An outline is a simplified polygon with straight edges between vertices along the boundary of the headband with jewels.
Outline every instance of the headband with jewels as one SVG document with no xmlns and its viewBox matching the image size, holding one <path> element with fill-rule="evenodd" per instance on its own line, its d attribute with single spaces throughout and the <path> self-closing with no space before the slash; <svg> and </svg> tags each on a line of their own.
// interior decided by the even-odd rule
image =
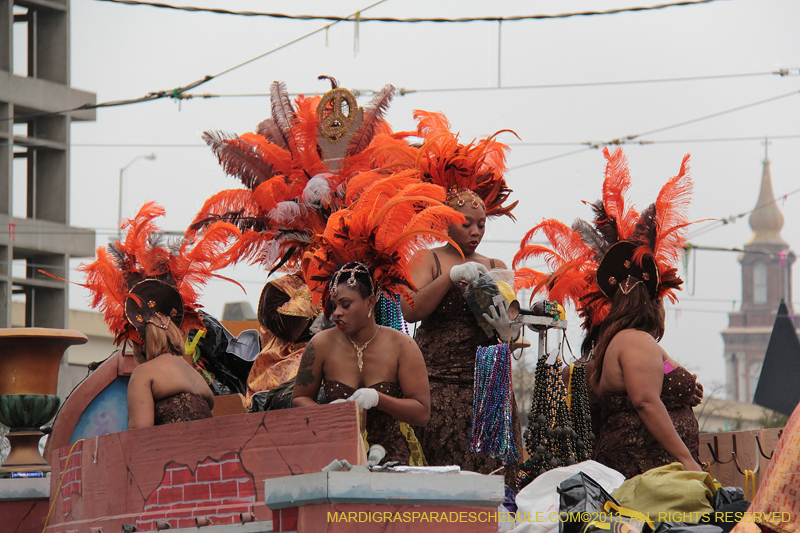
<svg viewBox="0 0 800 533">
<path fill-rule="evenodd" d="M 669 179 L 662 188 L 655 202 L 640 213 L 626 198 L 631 182 L 627 161 L 620 147 L 612 151 L 606 148 L 602 151 L 607 160 L 602 199 L 590 204 L 594 215 L 592 223 L 578 218 L 570 227 L 555 219 L 545 220 L 527 233 L 514 259 L 515 289 L 531 288 L 533 296 L 544 292 L 548 299 L 563 303 L 572 302 L 583 321 L 582 326 L 587 332 L 600 324 L 609 312 L 612 297 L 618 289 L 626 293 L 639 283 L 643 283 L 654 301 L 668 298 L 674 303 L 678 301 L 675 293 L 683 282 L 677 275 L 677 268 L 684 250 L 686 229 L 690 224 L 687 214 L 692 190 L 692 181 L 689 175 L 688 155 L 684 157 L 677 175 Z M 551 272 L 541 272 L 520 266 L 523 261 L 531 258 L 544 259 Z M 551 246 L 541 246 L 532 242 L 542 232 Z"/>
<path fill-rule="evenodd" d="M 330 280 L 328 288 L 330 294 L 335 297 L 338 293 L 338 287 L 340 283 L 344 283 L 349 289 L 354 289 L 358 282 L 355 275 L 360 274 L 366 275 L 370 282 L 370 295 L 375 295 L 375 288 L 371 273 L 368 265 L 360 261 L 349 263 L 339 268 Z M 347 275 L 347 278 L 343 280 L 342 275 Z"/>
<path fill-rule="evenodd" d="M 169 319 L 180 329 L 183 320 L 184 306 L 179 292 L 175 287 L 161 280 L 150 278 L 139 282 L 131 289 L 125 301 L 125 315 L 129 323 L 142 335 L 147 325 L 152 324 L 166 331 Z"/>
<path fill-rule="evenodd" d="M 485 209 L 485 205 L 482 199 L 476 194 L 468 189 L 451 189 L 447 191 L 446 201 L 451 207 L 456 208 L 463 207 L 468 205 L 475 209 L 481 208 Z"/>
<path fill-rule="evenodd" d="M 315 246 L 316 237 L 323 233 L 329 214 L 347 206 L 345 200 L 351 176 L 373 169 L 370 154 L 377 136 L 392 132 L 384 117 L 396 90 L 390 84 L 377 92 L 367 105 L 359 106 L 353 93 L 328 76 L 320 76 L 330 82 L 331 89 L 321 96 L 299 96 L 292 102 L 284 82 L 275 81 L 271 88 L 271 116 L 260 123 L 254 132 L 239 135 L 216 131 L 205 131 L 203 138 L 217 157 L 224 172 L 238 180 L 245 187 L 221 191 L 208 198 L 189 228 L 189 232 L 213 232 L 213 225 L 221 221 L 233 223 L 243 232 L 242 237 L 232 242 L 224 255 L 230 265 L 245 261 L 259 264 L 271 273 L 277 270 L 289 274 L 298 274 L 303 255 Z"/>
<path fill-rule="evenodd" d="M 393 175 L 371 177 L 347 209 L 341 209 L 330 216 L 324 232 L 319 236 L 316 247 L 306 253 L 303 259 L 303 274 L 316 304 L 321 304 L 341 282 L 355 284 L 356 274 L 372 272 L 373 294 L 383 291 L 389 295 L 397 293 L 411 301 L 410 290 L 414 290 L 411 274 L 417 252 L 437 242 L 455 243 L 445 234 L 452 223 L 464 224 L 464 216 L 445 204 L 445 189 L 432 184 L 420 182 L 413 172 L 401 172 Z M 351 263 L 359 263 L 354 267 L 341 268 Z M 357 176 L 353 180 L 360 180 L 364 176 Z"/>
</svg>

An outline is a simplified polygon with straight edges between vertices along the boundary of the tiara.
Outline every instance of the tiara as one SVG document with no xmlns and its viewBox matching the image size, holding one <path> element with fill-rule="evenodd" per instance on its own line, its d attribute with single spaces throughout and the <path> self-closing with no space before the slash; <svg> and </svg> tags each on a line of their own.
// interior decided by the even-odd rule
<svg viewBox="0 0 800 533">
<path fill-rule="evenodd" d="M 335 297 L 338 292 L 339 281 L 342 274 L 349 273 L 349 277 L 344 283 L 348 288 L 353 289 L 358 284 L 355 275 L 358 273 L 364 274 L 370 279 L 370 295 L 375 295 L 374 284 L 370 271 L 369 266 L 365 263 L 359 261 L 349 268 L 345 268 L 349 265 L 343 265 L 334 275 L 331 279 L 329 286 L 330 295 Z"/>
</svg>

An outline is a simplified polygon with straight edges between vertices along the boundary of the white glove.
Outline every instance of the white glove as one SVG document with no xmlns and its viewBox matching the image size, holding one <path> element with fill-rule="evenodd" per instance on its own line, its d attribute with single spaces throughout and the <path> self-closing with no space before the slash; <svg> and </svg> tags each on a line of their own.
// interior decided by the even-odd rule
<svg viewBox="0 0 800 533">
<path fill-rule="evenodd" d="M 482 264 L 475 262 L 468 262 L 452 267 L 450 271 L 450 277 L 453 282 L 462 282 L 470 283 L 478 278 L 481 273 L 485 274 L 488 273 L 488 269 Z"/>
<path fill-rule="evenodd" d="M 494 328 L 502 342 L 513 342 L 517 337 L 522 327 L 522 323 L 511 321 L 508 316 L 508 310 L 510 303 L 504 299 L 502 305 L 494 305 L 489 308 L 490 316 L 485 313 L 481 316 Z"/>
<path fill-rule="evenodd" d="M 339 399 L 329 402 L 329 404 L 345 403 L 348 400 L 344 399 Z"/>
<path fill-rule="evenodd" d="M 378 392 L 374 389 L 370 388 L 359 388 L 346 400 L 350 402 L 356 402 L 362 409 L 367 410 L 377 405 L 379 400 Z"/>
</svg>

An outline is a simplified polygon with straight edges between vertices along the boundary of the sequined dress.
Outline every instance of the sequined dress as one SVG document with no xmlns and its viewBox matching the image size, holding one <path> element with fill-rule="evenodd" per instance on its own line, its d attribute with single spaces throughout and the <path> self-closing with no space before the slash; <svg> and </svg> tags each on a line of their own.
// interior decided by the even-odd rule
<svg viewBox="0 0 800 533">
<path fill-rule="evenodd" d="M 597 439 L 594 445 L 593 459 L 620 472 L 627 478 L 633 477 L 650 469 L 668 464 L 676 461 L 651 434 L 639 417 L 627 394 L 628 393 L 607 393 L 601 396 L 599 402 L 592 406 L 594 413 L 599 416 L 599 427 L 595 428 Z M 681 366 L 664 375 L 661 399 L 678 434 L 686 445 L 695 460 L 699 463 L 699 426 L 690 404 L 695 388 L 695 378 Z"/>
<path fill-rule="evenodd" d="M 207 418 L 212 417 L 212 412 L 205 398 L 198 394 L 186 392 L 182 392 L 172 396 L 159 400 L 154 403 L 154 425 L 161 425 Z"/>
<path fill-rule="evenodd" d="M 390 415 L 376 408 L 367 411 L 366 422 L 367 440 L 369 444 L 380 444 L 386 449 L 386 455 L 381 463 L 396 461 L 409 465 L 410 453 L 406 439 L 403 435 L 398 421 Z M 328 402 L 348 398 L 357 390 L 345 384 L 337 381 L 325 381 L 324 386 L 325 395 Z M 403 398 L 399 383 L 385 381 L 373 385 L 369 387 L 394 398 Z"/>
<path fill-rule="evenodd" d="M 434 312 L 422 322 L 416 333 L 415 339 L 425 359 L 430 383 L 431 413 L 430 420 L 425 428 L 413 428 L 421 444 L 426 459 L 430 466 L 459 465 L 462 469 L 487 474 L 503 466 L 501 461 L 484 454 L 475 454 L 469 450 L 473 411 L 474 377 L 476 351 L 479 346 L 495 344 L 482 330 L 466 302 L 459 286 L 452 285 Z M 513 420 L 518 450 L 522 451 L 519 420 L 515 406 Z M 514 488 L 517 468 L 505 468 L 506 484 Z"/>
</svg>

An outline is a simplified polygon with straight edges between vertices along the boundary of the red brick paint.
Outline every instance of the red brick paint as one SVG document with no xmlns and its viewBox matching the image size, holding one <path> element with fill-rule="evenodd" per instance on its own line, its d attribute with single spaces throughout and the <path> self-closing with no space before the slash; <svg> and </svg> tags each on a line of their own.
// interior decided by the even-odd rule
<svg viewBox="0 0 800 533">
<path fill-rule="evenodd" d="M 136 520 L 136 526 L 140 531 L 155 530 L 155 520 L 165 520 L 173 527 L 196 527 L 195 517 L 206 517 L 214 524 L 231 524 L 240 522 L 240 513 L 252 513 L 256 497 L 255 482 L 251 474 L 245 471 L 241 462 L 241 458 L 237 452 L 230 452 L 217 460 L 209 458 L 197 464 L 193 472 L 188 466 L 172 462 L 167 464 L 159 487 L 151 493 L 144 505 L 143 511 Z"/>
<path fill-rule="evenodd" d="M 66 518 L 70 513 L 72 508 L 72 495 L 77 493 L 80 497 L 82 490 L 81 459 L 82 457 L 83 441 L 79 441 L 74 447 L 70 446 L 63 447 L 59 451 L 59 462 L 61 475 L 63 480 L 61 486 L 62 506 L 63 514 Z M 72 455 L 69 454 L 72 447 Z"/>
<path fill-rule="evenodd" d="M 273 523 L 274 531 L 279 532 L 293 532 L 297 531 L 298 517 L 298 507 L 292 507 L 278 510 L 273 513 Z"/>
</svg>

